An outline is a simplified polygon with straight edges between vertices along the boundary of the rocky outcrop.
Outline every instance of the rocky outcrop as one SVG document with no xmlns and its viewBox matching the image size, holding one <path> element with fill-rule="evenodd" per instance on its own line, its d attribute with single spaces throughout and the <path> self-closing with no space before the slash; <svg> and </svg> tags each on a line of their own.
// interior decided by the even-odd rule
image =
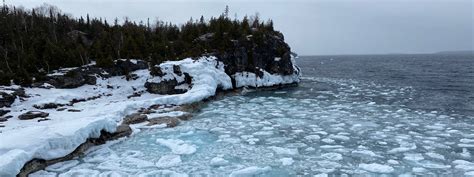
<svg viewBox="0 0 474 177">
<path fill-rule="evenodd" d="M 172 73 L 167 72 L 161 70 L 166 70 L 166 68 L 162 68 L 158 66 L 153 66 L 150 70 L 150 75 L 161 78 L 162 79 L 156 80 L 148 80 L 144 85 L 148 92 L 156 94 L 178 94 L 185 93 L 191 87 L 192 83 L 192 77 L 187 73 L 183 73 L 179 65 L 172 65 Z M 185 87 L 179 87 L 180 85 Z"/>
<path fill-rule="evenodd" d="M 294 65 L 291 50 L 287 43 L 284 42 L 284 38 L 282 34 L 278 32 L 270 32 L 266 33 L 257 33 L 254 35 L 249 35 L 246 39 L 232 40 L 232 45 L 223 50 L 215 50 L 204 55 L 216 56 L 218 61 L 223 63 L 225 72 L 232 79 L 232 85 L 234 89 L 245 86 L 259 87 L 279 85 L 277 83 L 286 84 L 292 84 L 286 79 L 281 78 L 287 76 L 291 77 L 300 73 L 299 68 Z M 180 85 L 184 84 L 179 76 L 183 73 L 179 65 L 173 65 L 172 69 L 169 65 L 161 65 L 159 66 L 153 66 L 150 71 L 151 75 L 160 79 L 152 79 L 144 84 L 148 92 L 158 94 L 178 94 L 186 92 L 186 89 L 180 89 Z M 194 42 L 205 46 L 207 42 L 216 40 L 214 34 L 210 33 L 196 38 Z M 269 81 L 271 76 L 282 76 L 276 81 Z M 186 84 L 192 84 L 189 76 L 185 78 L 190 80 Z M 252 85 L 250 80 L 254 80 L 256 84 Z M 261 82 L 267 82 L 267 84 Z"/>
<path fill-rule="evenodd" d="M 123 120 L 123 124 L 135 124 L 147 121 L 148 119 L 147 115 L 144 115 L 140 113 L 135 113 L 130 115 L 129 115 L 124 118 Z"/>
<path fill-rule="evenodd" d="M 5 107 L 10 107 L 10 105 L 14 103 L 15 99 L 18 97 L 27 97 L 23 88 L 6 88 L 8 89 L 0 90 L 0 108 Z"/>
<path fill-rule="evenodd" d="M 288 44 L 284 42 L 284 38 L 282 34 L 277 32 L 261 34 L 259 36 L 253 36 L 251 35 L 247 36 L 247 40 L 234 41 L 233 46 L 222 52 L 216 52 L 215 54 L 219 60 L 225 64 L 226 73 L 231 76 L 238 72 L 252 72 L 261 77 L 259 70 L 262 69 L 272 74 L 276 74 L 289 75 L 299 71 L 294 70 L 292 61 L 291 60 L 291 50 Z M 266 41 L 264 42 L 257 42 L 259 41 Z"/>
<path fill-rule="evenodd" d="M 38 87 L 43 87 L 51 85 L 57 88 L 76 88 L 87 84 L 90 85 L 95 85 L 96 83 L 97 77 L 102 77 L 107 78 L 113 76 L 127 75 L 131 72 L 141 69 L 147 69 L 148 65 L 145 61 L 139 60 L 130 60 L 120 59 L 116 60 L 113 66 L 109 68 L 100 68 L 93 65 L 88 65 L 70 70 L 57 73 L 48 75 L 44 81 L 36 82 L 31 86 Z M 133 78 L 133 76 L 130 76 L 126 78 Z"/>
<path fill-rule="evenodd" d="M 154 125 L 165 124 L 167 128 L 168 127 L 175 127 L 180 124 L 180 119 L 179 119 L 175 117 L 159 117 L 161 118 L 156 118 L 150 119 L 148 124 L 146 125 L 150 126 Z"/>
<path fill-rule="evenodd" d="M 29 111 L 27 112 L 22 114 L 18 116 L 18 119 L 23 120 L 28 120 L 38 118 L 44 118 L 49 116 L 49 113 L 38 111 Z"/>
</svg>

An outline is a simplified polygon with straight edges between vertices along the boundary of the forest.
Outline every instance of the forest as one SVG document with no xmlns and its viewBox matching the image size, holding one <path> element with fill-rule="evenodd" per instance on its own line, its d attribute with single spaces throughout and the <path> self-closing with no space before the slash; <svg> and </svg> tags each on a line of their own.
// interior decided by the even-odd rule
<svg viewBox="0 0 474 177">
<path fill-rule="evenodd" d="M 26 85 L 45 78 L 46 74 L 53 70 L 64 67 L 77 67 L 95 61 L 98 67 L 110 67 L 116 59 L 143 59 L 154 65 L 169 60 L 176 60 L 188 57 L 196 57 L 206 54 L 213 54 L 223 52 L 230 49 L 236 41 L 246 41 L 251 34 L 253 44 L 264 43 L 263 36 L 270 33 L 278 35 L 282 34 L 274 30 L 272 20 L 264 21 L 260 20 L 258 15 L 238 19 L 229 17 L 229 10 L 227 6 L 220 16 L 206 19 L 202 16 L 198 19 L 192 19 L 181 25 L 160 21 L 132 21 L 127 18 L 119 22 L 118 17 L 112 21 L 96 17 L 75 17 L 63 12 L 55 6 L 45 4 L 37 8 L 27 9 L 3 5 L 0 14 L 0 85 L 9 85 L 13 79 L 13 84 Z"/>
</svg>

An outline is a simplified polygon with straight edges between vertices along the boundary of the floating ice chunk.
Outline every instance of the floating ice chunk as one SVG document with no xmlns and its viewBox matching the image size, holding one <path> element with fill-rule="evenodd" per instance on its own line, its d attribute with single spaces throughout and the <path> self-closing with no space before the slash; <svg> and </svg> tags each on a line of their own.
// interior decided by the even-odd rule
<svg viewBox="0 0 474 177">
<path fill-rule="evenodd" d="M 381 157 L 381 156 L 376 154 L 372 151 L 363 149 L 364 150 L 356 150 L 352 151 L 352 154 L 359 155 L 367 156 L 376 157 Z"/>
<path fill-rule="evenodd" d="M 107 171 L 106 172 L 102 172 L 100 175 L 99 173 L 99 177 L 129 177 L 130 175 L 124 172 L 118 171 Z"/>
<path fill-rule="evenodd" d="M 457 160 L 453 161 L 453 164 L 455 164 L 455 168 L 458 169 L 464 170 L 465 171 L 469 171 L 474 170 L 474 163 L 472 162 L 467 161 L 463 160 Z"/>
<path fill-rule="evenodd" d="M 253 135 L 260 136 L 266 136 L 273 135 L 273 132 L 271 131 L 261 131 L 253 133 Z"/>
<path fill-rule="evenodd" d="M 152 171 L 144 173 L 139 174 L 138 177 L 150 177 L 159 176 L 176 177 L 188 177 L 188 175 L 184 173 L 178 173 L 174 171 L 168 170 L 154 170 L 156 171 Z"/>
<path fill-rule="evenodd" d="M 317 174 L 312 177 L 328 177 L 328 174 L 324 173 L 319 173 L 321 174 Z"/>
<path fill-rule="evenodd" d="M 412 161 L 416 162 L 417 161 L 423 160 L 425 158 L 421 155 L 423 154 L 417 153 L 407 153 L 403 154 L 405 155 L 403 159 L 405 160 Z"/>
<path fill-rule="evenodd" d="M 285 148 L 273 146 L 268 147 L 276 153 L 282 155 L 295 155 L 299 154 L 298 149 L 294 148 L 295 149 Z"/>
<path fill-rule="evenodd" d="M 320 148 L 325 149 L 331 149 L 344 148 L 344 146 L 340 145 L 324 145 L 320 146 Z"/>
<path fill-rule="evenodd" d="M 30 176 L 28 177 L 55 177 L 58 175 L 54 172 L 50 172 L 42 170 L 36 172 L 28 175 Z"/>
<path fill-rule="evenodd" d="M 321 141 L 326 143 L 331 144 L 335 142 L 333 139 L 327 138 L 322 139 Z"/>
<path fill-rule="evenodd" d="M 128 150 L 121 154 L 122 157 L 138 157 L 143 155 L 144 154 L 140 151 L 130 150 Z"/>
<path fill-rule="evenodd" d="M 412 143 L 414 144 L 407 143 L 403 143 L 401 147 L 395 148 L 391 150 L 390 150 L 387 152 L 391 154 L 396 153 L 405 152 L 409 151 L 414 150 L 417 148 L 416 144 Z"/>
<path fill-rule="evenodd" d="M 460 155 L 465 158 L 470 158 L 471 156 L 470 152 L 466 149 L 468 148 L 463 148 L 462 153 L 461 151 Z"/>
<path fill-rule="evenodd" d="M 416 167 L 412 168 L 412 171 L 415 173 L 423 173 L 427 171 L 425 168 L 419 167 Z"/>
<path fill-rule="evenodd" d="M 167 147 L 175 154 L 193 154 L 195 151 L 196 153 L 196 146 L 194 145 L 186 144 L 183 140 L 177 139 L 164 139 L 158 138 L 156 141 L 157 143 Z"/>
<path fill-rule="evenodd" d="M 171 167 L 179 165 L 182 161 L 181 162 L 181 157 L 178 155 L 165 155 L 161 157 L 156 164 L 156 166 L 162 168 Z"/>
<path fill-rule="evenodd" d="M 397 165 L 400 163 L 398 161 L 391 159 L 390 159 L 386 162 L 392 165 Z"/>
<path fill-rule="evenodd" d="M 467 148 L 474 148 L 474 144 L 469 144 L 461 143 L 457 145 L 460 147 Z"/>
<path fill-rule="evenodd" d="M 419 163 L 422 167 L 426 168 L 435 169 L 446 169 L 451 168 L 451 165 L 447 165 L 435 162 L 427 161 L 423 161 Z"/>
<path fill-rule="evenodd" d="M 79 164 L 79 161 L 75 160 L 69 160 L 71 161 L 66 161 L 57 163 L 49 166 L 47 167 L 46 168 L 47 171 L 52 171 L 57 172 L 64 171 Z"/>
<path fill-rule="evenodd" d="M 392 173 L 394 170 L 394 168 L 390 166 L 386 165 L 379 164 L 375 163 L 372 163 L 368 164 L 359 164 L 359 168 L 366 171 L 376 173 Z"/>
<path fill-rule="evenodd" d="M 80 169 L 82 168 L 86 169 L 94 167 L 98 169 L 103 170 L 117 171 L 122 170 L 121 164 L 118 162 L 114 160 L 108 160 L 110 161 L 105 161 L 97 165 L 85 166 L 76 168 L 76 169 Z"/>
<path fill-rule="evenodd" d="M 292 165 L 294 162 L 293 158 L 281 158 L 279 161 L 281 162 L 283 166 L 285 166 Z"/>
<path fill-rule="evenodd" d="M 465 176 L 471 176 L 469 177 L 474 176 L 474 171 L 472 171 L 464 173 Z"/>
<path fill-rule="evenodd" d="M 215 157 L 211 159 L 210 164 L 212 166 L 223 166 L 228 164 L 229 162 L 221 157 Z"/>
<path fill-rule="evenodd" d="M 324 153 L 326 154 L 322 154 L 321 157 L 325 159 L 334 161 L 338 161 L 343 159 L 342 155 L 338 153 Z"/>
<path fill-rule="evenodd" d="M 320 138 L 320 136 L 318 135 L 310 135 L 303 137 L 308 140 L 319 140 Z"/>
<path fill-rule="evenodd" d="M 154 167 L 156 165 L 152 162 L 148 161 L 137 158 L 131 157 L 127 157 L 123 159 L 124 162 L 128 164 L 130 164 L 137 167 L 138 168 Z"/>
<path fill-rule="evenodd" d="M 432 158 L 441 160 L 445 160 L 445 157 L 442 155 L 437 153 L 431 152 L 425 153 L 427 156 Z"/>
<path fill-rule="evenodd" d="M 324 160 L 319 161 L 317 162 L 319 166 L 320 164 L 320 166 L 328 169 L 332 169 L 327 171 L 329 172 L 332 171 L 333 171 L 337 168 L 340 168 L 342 165 L 336 162 L 332 161 Z"/>
<path fill-rule="evenodd" d="M 474 143 L 474 139 L 468 139 L 464 138 L 459 140 L 461 141 L 459 142 L 464 143 Z"/>
<path fill-rule="evenodd" d="M 80 177 L 97 176 L 101 173 L 100 172 L 96 170 L 88 169 L 73 169 L 71 170 L 66 172 L 59 175 L 59 177 L 68 177 L 75 176 Z"/>
<path fill-rule="evenodd" d="M 267 166 L 267 167 L 260 168 L 262 167 L 251 166 L 253 167 L 249 167 L 235 171 L 234 171 L 228 176 L 231 177 L 247 177 L 256 176 L 260 176 L 265 173 L 271 170 L 271 167 Z"/>
</svg>

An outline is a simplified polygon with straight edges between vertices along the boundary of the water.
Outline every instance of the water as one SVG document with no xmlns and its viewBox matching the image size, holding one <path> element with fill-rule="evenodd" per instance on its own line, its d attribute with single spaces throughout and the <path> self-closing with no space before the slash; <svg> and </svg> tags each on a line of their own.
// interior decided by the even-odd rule
<svg viewBox="0 0 474 177">
<path fill-rule="evenodd" d="M 180 175 L 201 176 L 253 175 L 260 176 L 310 176 L 318 174 L 363 176 L 370 175 L 420 175 L 465 176 L 474 175 L 474 71 L 474 60 L 473 56 L 394 55 L 390 56 L 334 56 L 302 57 L 298 61 L 305 75 L 300 86 L 276 91 L 262 91 L 230 96 L 207 104 L 193 119 L 171 129 L 147 129 L 126 140 L 100 147 L 81 158 L 48 167 L 46 171 L 40 171 L 35 175 L 48 174 L 66 176 L 82 175 L 121 176 L 167 176 Z"/>
</svg>

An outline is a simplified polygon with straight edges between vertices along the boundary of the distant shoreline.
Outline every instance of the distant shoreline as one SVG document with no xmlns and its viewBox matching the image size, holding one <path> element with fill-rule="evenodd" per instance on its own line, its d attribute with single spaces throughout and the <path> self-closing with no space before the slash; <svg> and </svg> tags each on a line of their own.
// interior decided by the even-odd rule
<svg viewBox="0 0 474 177">
<path fill-rule="evenodd" d="M 304 57 L 323 56 L 379 56 L 398 55 L 474 55 L 474 51 L 470 51 L 466 50 L 467 51 L 444 51 L 432 53 L 396 53 L 378 54 L 325 54 L 317 55 L 319 54 L 311 55 L 299 55 L 299 57 Z"/>
</svg>

